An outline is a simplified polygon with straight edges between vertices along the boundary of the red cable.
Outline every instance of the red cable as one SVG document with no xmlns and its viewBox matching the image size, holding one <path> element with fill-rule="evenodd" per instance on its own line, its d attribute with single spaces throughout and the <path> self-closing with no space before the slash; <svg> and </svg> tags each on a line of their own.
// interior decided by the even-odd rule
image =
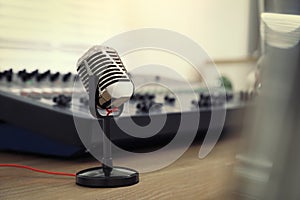
<svg viewBox="0 0 300 200">
<path fill-rule="evenodd" d="M 109 116 L 112 112 L 117 112 L 118 111 L 118 107 L 115 107 L 111 109 L 107 108 L 106 107 L 107 115 L 105 116 Z"/>
<path fill-rule="evenodd" d="M 56 172 L 44 170 L 39 169 L 28 166 L 16 164 L 0 164 L 0 167 L 14 167 L 26 169 L 41 173 L 44 173 L 54 175 L 69 176 L 75 176 L 77 175 L 72 173 Z"/>
</svg>

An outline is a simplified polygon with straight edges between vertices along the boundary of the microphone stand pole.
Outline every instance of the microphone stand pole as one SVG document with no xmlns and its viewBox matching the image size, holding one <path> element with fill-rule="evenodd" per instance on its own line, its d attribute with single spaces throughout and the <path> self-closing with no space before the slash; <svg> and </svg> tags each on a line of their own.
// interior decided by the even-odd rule
<svg viewBox="0 0 300 200">
<path fill-rule="evenodd" d="M 102 166 L 105 176 L 110 176 L 113 166 L 112 156 L 111 147 L 111 136 L 110 125 L 110 121 L 112 117 L 108 116 L 104 118 L 103 118 L 102 122 L 103 136 L 103 151 Z"/>
</svg>

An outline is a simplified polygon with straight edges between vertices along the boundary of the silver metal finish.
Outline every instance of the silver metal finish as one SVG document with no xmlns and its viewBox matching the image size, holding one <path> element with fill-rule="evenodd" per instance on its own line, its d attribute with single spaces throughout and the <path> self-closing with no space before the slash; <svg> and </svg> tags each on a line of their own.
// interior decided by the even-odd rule
<svg viewBox="0 0 300 200">
<path fill-rule="evenodd" d="M 133 93 L 134 87 L 120 58 L 117 52 L 113 48 L 98 45 L 91 48 L 78 60 L 77 66 L 77 70 L 80 78 L 87 92 L 89 91 L 89 77 L 94 74 L 98 79 L 98 86 L 99 100 L 98 105 L 103 108 L 113 107 L 117 107 L 121 105 L 129 99 Z"/>
</svg>

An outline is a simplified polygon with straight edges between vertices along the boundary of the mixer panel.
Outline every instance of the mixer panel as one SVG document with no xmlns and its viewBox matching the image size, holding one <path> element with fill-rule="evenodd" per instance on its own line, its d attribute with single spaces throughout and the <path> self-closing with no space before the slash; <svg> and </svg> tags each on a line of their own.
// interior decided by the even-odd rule
<svg viewBox="0 0 300 200">
<path fill-rule="evenodd" d="M 42 72 L 38 70 L 30 71 L 23 70 L 16 72 L 10 69 L 0 72 L 0 108 L 2 112 L 0 114 L 0 119 L 7 124 L 19 127 L 32 133 L 31 141 L 39 137 L 63 145 L 63 147 L 75 147 L 83 152 L 85 151 L 74 124 L 74 117 L 89 121 L 92 118 L 89 112 L 88 105 L 88 96 L 76 75 L 69 73 L 62 74 L 58 72 L 53 72 L 49 70 Z M 243 115 L 243 111 L 246 101 L 240 98 L 240 93 L 234 93 L 230 91 L 224 93 L 216 91 L 211 92 L 200 83 L 191 83 L 188 88 L 186 84 L 179 81 L 157 76 L 137 75 L 130 75 L 136 87 L 135 93 L 131 98 L 129 102 L 125 103 L 123 112 L 119 118 L 124 123 L 134 120 L 137 125 L 142 126 L 149 124 L 149 117 L 153 117 L 159 119 L 167 116 L 166 126 L 156 135 L 150 138 L 134 138 L 125 133 L 116 125 L 112 124 L 114 133 L 112 136 L 112 141 L 123 148 L 151 146 L 157 146 L 158 141 L 162 141 L 169 142 L 174 136 L 178 128 L 175 124 L 180 123 L 180 117 L 190 117 L 192 118 L 200 113 L 201 118 L 197 132 L 205 134 L 210 122 L 211 112 L 212 107 L 215 109 L 226 109 L 226 114 L 225 128 L 238 127 L 241 123 L 242 117 L 233 117 L 239 115 Z M 53 154 L 42 149 L 35 150 L 23 148 L 18 150 L 47 154 Z M 16 150 L 14 141 L 10 141 L 11 145 L 8 149 L 6 144 L 4 149 Z M 70 156 L 62 154 L 56 153 L 54 155 L 65 156 Z M 2 133 L 4 138 L 8 134 L 13 133 Z M 186 128 L 185 132 L 194 131 Z M 140 133 L 142 137 L 144 133 Z"/>
</svg>

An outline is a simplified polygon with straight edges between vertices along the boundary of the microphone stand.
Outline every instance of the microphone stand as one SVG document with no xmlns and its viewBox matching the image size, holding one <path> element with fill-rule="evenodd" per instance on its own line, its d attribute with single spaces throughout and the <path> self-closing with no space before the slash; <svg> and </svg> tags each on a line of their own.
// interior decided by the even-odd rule
<svg viewBox="0 0 300 200">
<path fill-rule="evenodd" d="M 112 158 L 111 145 L 111 138 L 110 125 L 110 121 L 112 117 L 107 116 L 107 117 L 102 120 L 102 128 L 104 132 L 103 135 L 103 151 L 102 166 L 104 174 L 108 177 L 111 173 L 113 164 Z"/>
<path fill-rule="evenodd" d="M 98 90 L 98 80 L 96 76 L 91 74 L 89 77 L 89 108 L 92 115 L 97 119 L 99 124 L 102 128 L 103 132 L 103 139 L 102 143 L 103 145 L 103 149 L 102 166 L 86 169 L 81 171 L 76 174 L 76 184 L 81 186 L 90 187 L 117 187 L 128 186 L 133 185 L 139 182 L 139 173 L 135 170 L 123 167 L 119 167 L 113 166 L 112 154 L 111 145 L 111 121 L 114 117 L 118 117 L 122 113 L 123 105 L 118 109 L 118 113 L 112 116 L 106 115 L 101 115 L 98 111 L 97 105 L 98 97 L 97 88 Z"/>
</svg>

